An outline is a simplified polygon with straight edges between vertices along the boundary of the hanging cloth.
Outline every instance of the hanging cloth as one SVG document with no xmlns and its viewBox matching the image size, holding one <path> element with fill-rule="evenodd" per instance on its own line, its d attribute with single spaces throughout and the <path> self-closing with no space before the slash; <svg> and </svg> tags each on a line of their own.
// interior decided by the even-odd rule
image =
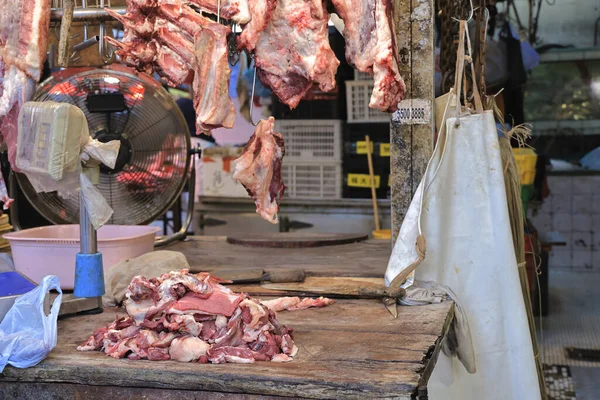
<svg viewBox="0 0 600 400">
<path fill-rule="evenodd" d="M 471 340 L 476 373 L 469 373 L 456 357 L 441 353 L 428 384 L 429 398 L 435 400 L 473 399 L 498 400 L 519 399 L 536 400 L 541 399 L 532 345 L 518 272 L 509 219 L 498 135 L 492 111 L 484 111 L 478 91 L 473 91 L 473 106 L 462 108 L 460 102 L 462 91 L 465 60 L 470 63 L 473 78 L 474 74 L 465 21 L 461 21 L 460 26 L 455 85 L 447 103 L 434 152 L 402 225 L 389 262 L 385 278 L 388 285 L 410 287 L 414 281 L 421 282 L 432 281 L 451 290 L 452 294 L 458 299 L 468 322 L 470 335 L 458 335 L 458 356 L 469 359 L 469 336 Z M 465 56 L 465 36 L 470 55 Z"/>
</svg>

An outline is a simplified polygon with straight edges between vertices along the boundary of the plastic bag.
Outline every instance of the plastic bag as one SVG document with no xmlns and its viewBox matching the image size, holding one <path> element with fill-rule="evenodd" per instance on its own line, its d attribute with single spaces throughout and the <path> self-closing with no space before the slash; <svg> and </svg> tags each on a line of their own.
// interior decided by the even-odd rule
<svg viewBox="0 0 600 400">
<path fill-rule="evenodd" d="M 23 295 L 17 299 L 0 324 L 0 374 L 8 363 L 18 368 L 25 368 L 34 366 L 44 359 L 57 344 L 57 319 L 62 298 L 62 293 L 58 277 L 50 275 L 44 278 L 38 287 Z M 58 291 L 59 295 L 54 301 L 49 315 L 45 315 L 44 308 L 44 301 L 48 292 L 53 289 Z"/>
</svg>

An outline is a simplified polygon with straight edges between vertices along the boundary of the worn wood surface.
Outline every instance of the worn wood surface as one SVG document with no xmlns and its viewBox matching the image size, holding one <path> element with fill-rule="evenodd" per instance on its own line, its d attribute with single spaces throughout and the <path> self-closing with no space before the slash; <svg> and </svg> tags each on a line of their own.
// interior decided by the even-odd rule
<svg viewBox="0 0 600 400">
<path fill-rule="evenodd" d="M 389 241 L 383 240 L 369 240 L 362 242 L 343 245 L 309 248 L 286 249 L 270 248 L 258 248 L 234 245 L 227 243 L 225 237 L 211 236 L 194 236 L 185 241 L 169 246 L 165 249 L 182 252 L 186 256 L 192 271 L 197 272 L 204 271 L 217 273 L 219 269 L 238 269 L 242 270 L 260 268 L 265 270 L 300 269 L 305 269 L 308 276 L 330 276 L 383 277 L 389 260 L 391 250 Z"/>
<path fill-rule="evenodd" d="M 392 118 L 390 141 L 391 145 L 390 151 L 391 175 L 392 238 L 395 240 L 412 198 L 420 181 L 432 152 L 434 127 L 433 113 L 434 87 L 434 28 L 433 19 L 434 5 L 433 0 L 395 0 L 395 23 L 399 56 L 399 70 L 405 81 L 406 89 L 405 100 L 422 99 L 429 101 L 432 116 L 429 123 L 417 125 L 400 124 L 396 118 Z"/>
<path fill-rule="evenodd" d="M 30 383 L 44 387 L 44 396 L 61 393 L 87 393 L 82 398 L 99 398 L 104 394 L 113 394 L 122 398 L 139 397 L 138 388 L 184 391 L 242 393 L 254 395 L 283 396 L 298 398 L 356 399 L 375 398 L 411 399 L 419 390 L 430 359 L 435 358 L 440 347 L 436 345 L 447 330 L 453 314 L 453 303 L 447 303 L 417 307 L 399 307 L 399 316 L 394 320 L 378 301 L 360 300 L 342 300 L 326 308 L 280 313 L 279 318 L 282 323 L 294 328 L 294 334 L 299 353 L 292 363 L 259 362 L 247 365 L 231 364 L 220 365 L 189 363 L 118 360 L 106 356 L 100 352 L 76 352 L 76 346 L 85 341 L 95 328 L 111 321 L 117 311 L 111 308 L 101 315 L 76 317 L 59 321 L 59 343 L 48 358 L 35 367 L 22 370 L 8 367 L 0 377 L 0 394 L 9 393 L 5 398 L 44 398 L 31 391 Z M 108 386 L 122 389 L 99 389 L 98 386 Z M 78 384 L 83 386 L 67 386 L 63 384 Z"/>
<path fill-rule="evenodd" d="M 401 299 L 405 296 L 405 291 L 401 288 L 389 288 L 385 286 L 383 279 L 373 278 L 363 278 L 325 277 L 307 277 L 304 282 L 263 283 L 261 286 L 268 289 L 279 290 L 294 293 L 306 293 L 311 295 L 324 296 L 335 296 L 345 298 L 363 298 L 380 299 L 385 297 L 389 297 Z M 379 280 L 378 284 L 370 280 Z"/>
<path fill-rule="evenodd" d="M 255 247 L 276 248 L 308 248 L 349 244 L 362 241 L 368 239 L 368 235 L 358 234 L 352 234 L 301 232 L 287 232 L 285 233 L 243 233 L 228 236 L 226 241 L 231 244 Z"/>
</svg>

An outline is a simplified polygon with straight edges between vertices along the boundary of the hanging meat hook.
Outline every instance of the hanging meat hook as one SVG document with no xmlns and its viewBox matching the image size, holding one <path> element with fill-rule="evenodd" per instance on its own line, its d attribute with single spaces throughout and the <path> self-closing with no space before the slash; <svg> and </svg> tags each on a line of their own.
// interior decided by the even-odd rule
<svg viewBox="0 0 600 400">
<path fill-rule="evenodd" d="M 239 62 L 240 58 L 240 52 L 237 48 L 237 36 L 236 25 L 232 20 L 231 25 L 231 30 L 232 32 L 228 40 L 228 59 L 229 65 L 233 67 Z"/>
<path fill-rule="evenodd" d="M 106 29 L 104 20 L 99 24 L 99 45 L 98 49 L 99 55 L 101 59 L 104 64 L 108 64 L 111 60 L 113 56 L 114 52 L 112 47 L 108 46 L 108 52 L 104 42 L 105 33 Z M 105 3 L 104 5 L 104 0 L 100 0 L 100 9 L 104 9 Z M 110 1 L 109 6 L 110 8 Z"/>
<path fill-rule="evenodd" d="M 469 16 L 466 21 L 467 23 L 471 21 L 473 18 L 475 9 L 474 8 L 472 0 L 469 0 L 470 10 Z M 460 18 L 458 18 L 452 17 L 452 21 L 453 20 L 457 22 L 460 22 Z"/>
<path fill-rule="evenodd" d="M 254 97 L 255 91 L 256 79 L 257 69 L 255 61 L 254 64 L 254 71 L 252 88 L 250 100 L 250 122 L 255 128 L 258 124 L 253 121 L 253 117 L 252 112 L 253 114 Z"/>
</svg>

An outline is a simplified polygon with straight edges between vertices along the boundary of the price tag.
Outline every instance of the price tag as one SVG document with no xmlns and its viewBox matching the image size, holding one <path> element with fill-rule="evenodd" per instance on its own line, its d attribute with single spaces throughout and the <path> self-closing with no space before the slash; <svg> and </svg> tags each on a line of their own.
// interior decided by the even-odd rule
<svg viewBox="0 0 600 400">
<path fill-rule="evenodd" d="M 356 154 L 362 155 L 366 155 L 367 153 L 367 148 L 366 141 L 357 141 L 356 144 Z M 371 142 L 370 145 L 370 149 L 371 155 L 373 152 L 373 142 Z"/>
<path fill-rule="evenodd" d="M 370 176 L 367 174 L 347 174 L 347 183 L 349 187 L 371 188 L 370 181 Z M 376 175 L 374 177 L 375 184 L 375 188 L 379 188 L 380 182 L 380 176 Z"/>
<path fill-rule="evenodd" d="M 390 144 L 388 143 L 381 143 L 380 146 L 379 151 L 379 155 L 382 157 L 390 157 Z"/>
<path fill-rule="evenodd" d="M 410 99 L 399 102 L 398 109 L 393 115 L 392 120 L 398 123 L 410 125 L 427 124 L 431 121 L 431 103 L 429 100 L 421 99 Z"/>
</svg>

